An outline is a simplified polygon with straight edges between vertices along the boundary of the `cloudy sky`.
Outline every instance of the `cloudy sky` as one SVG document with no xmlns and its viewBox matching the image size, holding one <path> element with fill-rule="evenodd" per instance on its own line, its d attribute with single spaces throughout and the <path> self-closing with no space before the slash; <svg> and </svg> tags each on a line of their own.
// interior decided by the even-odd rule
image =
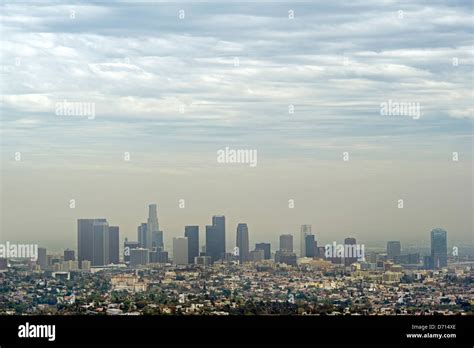
<svg viewBox="0 0 474 348">
<path fill-rule="evenodd" d="M 76 218 L 103 217 L 121 228 L 122 236 L 136 239 L 136 225 L 146 220 L 147 203 L 156 202 L 167 245 L 171 245 L 171 237 L 184 234 L 184 224 L 200 224 L 202 243 L 204 227 L 214 214 L 226 214 L 228 247 L 235 244 L 235 229 L 238 222 L 248 222 L 252 242 L 271 241 L 275 250 L 280 233 L 299 234 L 299 224 L 311 224 L 321 244 L 351 236 L 368 245 L 393 240 L 426 244 L 432 227 L 446 228 L 450 244 L 474 243 L 472 214 L 473 188 L 473 10 L 471 1 L 376 1 L 326 2 L 324 3 L 267 1 L 217 2 L 123 2 L 112 5 L 106 2 L 2 2 L 1 21 L 2 106 L 1 111 L 1 240 L 37 242 L 52 249 L 76 247 Z M 216 152 L 225 148 L 258 150 L 258 165 L 217 163 Z M 420 106 L 420 117 L 381 114 L 381 105 L 389 101 Z M 57 106 L 64 101 L 94 105 L 95 117 L 56 114 Z M 179 199 L 184 199 L 185 208 L 178 207 Z M 70 199 L 75 199 L 76 208 L 70 208 Z M 398 199 L 403 199 L 403 209 L 398 208 Z M 458 161 L 453 161 L 453 152 L 458 152 Z M 294 208 L 289 208 L 289 199 L 294 200 Z M 342 160 L 346 151 L 350 160 Z"/>
</svg>

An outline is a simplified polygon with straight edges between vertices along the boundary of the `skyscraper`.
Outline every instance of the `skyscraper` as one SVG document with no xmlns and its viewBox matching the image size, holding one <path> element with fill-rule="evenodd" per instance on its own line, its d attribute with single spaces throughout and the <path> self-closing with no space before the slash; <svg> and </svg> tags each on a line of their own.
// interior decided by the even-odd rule
<svg viewBox="0 0 474 348">
<path fill-rule="evenodd" d="M 431 260 L 430 260 L 433 269 L 439 269 L 447 266 L 447 231 L 440 228 L 436 228 L 431 231 Z"/>
<path fill-rule="evenodd" d="M 401 245 L 400 241 L 388 241 L 387 244 L 387 255 L 388 259 L 395 260 L 395 258 L 401 255 Z"/>
<path fill-rule="evenodd" d="M 78 260 L 80 264 L 83 260 L 93 261 L 94 247 L 94 224 L 99 223 L 105 223 L 108 221 L 104 218 L 100 218 L 96 219 L 78 219 Z"/>
<path fill-rule="evenodd" d="M 211 262 L 214 262 L 222 258 L 225 253 L 225 216 L 217 215 L 212 217 L 212 225 L 206 225 L 206 255 L 211 257 Z"/>
<path fill-rule="evenodd" d="M 43 248 L 39 247 L 37 252 L 38 252 L 37 260 L 36 262 L 40 267 L 43 271 L 44 270 L 47 268 L 47 255 L 46 257 L 47 252 L 46 248 Z"/>
<path fill-rule="evenodd" d="M 255 250 L 262 250 L 264 253 L 264 259 L 270 259 L 271 257 L 271 244 L 269 243 L 256 243 L 255 246 Z"/>
<path fill-rule="evenodd" d="M 153 232 L 152 235 L 152 248 L 156 248 L 158 250 L 163 250 L 164 248 L 163 235 L 163 231 L 159 230 L 161 231 Z"/>
<path fill-rule="evenodd" d="M 146 248 L 147 246 L 147 223 L 141 223 L 137 228 L 137 236 L 140 247 L 141 248 Z"/>
<path fill-rule="evenodd" d="M 293 236 L 290 234 L 282 234 L 284 235 L 280 235 L 280 251 L 293 252 Z"/>
<path fill-rule="evenodd" d="M 134 266 L 147 265 L 149 262 L 149 250 L 147 249 L 140 248 L 130 249 L 130 264 L 133 268 Z"/>
<path fill-rule="evenodd" d="M 345 266 L 349 266 L 354 263 L 357 262 L 358 258 L 356 255 L 356 239 L 354 238 L 346 238 L 344 241 L 344 251 L 346 251 L 346 250 L 350 252 L 350 255 L 344 255 L 344 262 Z"/>
<path fill-rule="evenodd" d="M 306 242 L 306 236 L 311 234 L 311 225 L 301 225 L 300 238 L 300 257 L 305 257 L 306 255 L 306 245 L 305 240 Z"/>
<path fill-rule="evenodd" d="M 199 226 L 185 226 L 185 235 L 188 239 L 188 263 L 191 263 L 190 264 L 194 263 L 194 258 L 198 256 L 199 256 Z"/>
<path fill-rule="evenodd" d="M 246 223 L 239 223 L 237 227 L 236 238 L 236 246 L 238 247 L 239 253 L 239 261 L 241 264 L 245 262 L 249 261 L 249 240 L 248 227 Z"/>
<path fill-rule="evenodd" d="M 93 251 L 92 266 L 101 266 L 110 264 L 109 251 L 109 226 L 107 222 L 95 222 L 93 225 Z"/>
<path fill-rule="evenodd" d="M 316 248 L 315 241 L 315 236 L 311 234 L 310 234 L 306 236 L 305 241 L 305 245 L 306 249 L 305 254 L 306 257 L 315 257 L 315 246 Z"/>
<path fill-rule="evenodd" d="M 109 263 L 115 264 L 119 264 L 119 227 L 117 226 L 110 226 L 109 229 Z"/>
<path fill-rule="evenodd" d="M 140 246 L 138 242 L 134 241 L 128 241 L 127 237 L 126 239 L 125 237 L 124 246 L 124 261 L 126 262 L 130 262 L 131 250 L 135 249 L 140 248 Z M 142 248 L 140 249 L 144 249 L 146 248 Z"/>
<path fill-rule="evenodd" d="M 146 238 L 146 248 L 150 251 L 152 250 L 153 244 L 153 238 L 155 234 L 159 232 L 159 226 L 157 214 L 157 208 L 156 204 L 150 204 L 149 207 L 149 211 L 147 223 Z"/>
<path fill-rule="evenodd" d="M 173 239 L 173 260 L 175 264 L 179 265 L 183 265 L 188 264 L 188 238 L 186 237 L 176 237 L 174 238 Z"/>
</svg>

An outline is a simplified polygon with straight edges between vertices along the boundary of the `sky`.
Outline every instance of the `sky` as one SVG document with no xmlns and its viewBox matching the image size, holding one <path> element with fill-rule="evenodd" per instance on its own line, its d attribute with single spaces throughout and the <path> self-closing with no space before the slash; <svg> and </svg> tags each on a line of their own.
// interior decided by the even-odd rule
<svg viewBox="0 0 474 348">
<path fill-rule="evenodd" d="M 76 248 L 77 218 L 106 217 L 111 225 L 120 225 L 122 238 L 136 239 L 136 227 L 147 218 L 148 203 L 156 203 L 166 245 L 170 246 L 172 237 L 184 235 L 184 225 L 200 225 L 202 244 L 206 225 L 214 214 L 227 215 L 227 247 L 234 246 L 237 222 L 248 223 L 251 243 L 270 241 L 276 250 L 279 234 L 292 233 L 298 246 L 300 224 L 311 224 L 317 240 L 324 244 L 351 236 L 368 245 L 394 239 L 427 246 L 431 228 L 446 228 L 450 245 L 474 244 L 473 219 L 473 6 L 471 1 L 373 1 L 289 2 L 277 1 L 111 2 L 2 1 L 1 6 L 1 173 L 0 240 L 37 243 L 51 249 Z M 257 151 L 257 166 L 244 163 L 218 163 L 216 153 L 225 148 Z M 94 115 L 59 115 L 57 109 L 66 102 L 94 106 Z M 381 109 L 390 102 L 414 104 L 420 114 L 404 114 L 392 108 L 388 116 Z"/>
</svg>

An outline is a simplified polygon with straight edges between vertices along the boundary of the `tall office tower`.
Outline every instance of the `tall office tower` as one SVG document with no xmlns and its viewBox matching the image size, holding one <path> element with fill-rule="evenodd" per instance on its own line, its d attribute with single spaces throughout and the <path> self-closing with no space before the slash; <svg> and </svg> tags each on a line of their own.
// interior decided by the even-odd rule
<svg viewBox="0 0 474 348">
<path fill-rule="evenodd" d="M 148 249 L 140 248 L 130 249 L 130 264 L 132 267 L 142 265 L 147 265 L 149 262 L 149 251 Z"/>
<path fill-rule="evenodd" d="M 447 231 L 440 228 L 436 228 L 431 231 L 431 263 L 433 269 L 439 269 L 447 266 Z"/>
<path fill-rule="evenodd" d="M 147 223 L 141 223 L 137 228 L 137 233 L 138 241 L 140 245 L 140 248 L 146 248 L 147 244 Z"/>
<path fill-rule="evenodd" d="M 131 250 L 135 249 L 140 248 L 140 244 L 138 242 L 134 241 L 128 241 L 127 237 L 126 239 L 125 237 L 124 246 L 124 262 L 129 262 L 130 260 Z M 141 248 L 144 249 L 146 248 Z"/>
<path fill-rule="evenodd" d="M 46 269 L 48 265 L 47 260 L 47 255 L 46 257 L 47 252 L 46 248 L 40 248 L 39 246 L 37 253 L 38 251 L 37 259 L 36 263 L 39 265 L 42 270 L 44 270 Z"/>
<path fill-rule="evenodd" d="M 271 259 L 271 244 L 269 243 L 256 243 L 255 246 L 255 250 L 262 250 L 264 253 L 264 259 Z"/>
<path fill-rule="evenodd" d="M 249 240 L 248 227 L 246 223 L 239 223 L 237 227 L 236 240 L 236 245 L 238 248 L 239 255 L 238 257 L 241 264 L 245 262 L 249 261 Z"/>
<path fill-rule="evenodd" d="M 280 251 L 293 252 L 293 236 L 290 234 L 282 234 L 284 235 L 280 235 Z"/>
<path fill-rule="evenodd" d="M 117 226 L 109 226 L 109 263 L 114 264 L 119 264 L 120 260 L 119 259 L 119 227 Z"/>
<path fill-rule="evenodd" d="M 109 251 L 109 226 L 107 222 L 95 222 L 93 225 L 93 253 L 92 266 L 102 266 L 110 264 Z"/>
<path fill-rule="evenodd" d="M 147 225 L 147 232 L 146 243 L 147 249 L 152 250 L 153 246 L 153 238 L 155 234 L 159 232 L 159 225 L 157 215 L 157 208 L 156 204 L 150 204 L 149 207 L 149 211 Z"/>
<path fill-rule="evenodd" d="M 300 238 L 300 257 L 305 257 L 306 255 L 306 243 L 305 243 L 307 234 L 308 235 L 311 235 L 311 225 L 301 225 Z"/>
<path fill-rule="evenodd" d="M 218 216 L 213 216 L 212 221 L 213 224 L 211 226 L 207 225 L 206 228 L 206 255 L 211 257 L 211 261 L 212 263 L 220 259 L 224 256 L 225 252 L 225 216 L 217 215 Z"/>
<path fill-rule="evenodd" d="M 311 234 L 309 235 L 307 235 L 305 239 L 305 245 L 306 249 L 305 254 L 306 257 L 315 257 L 315 246 L 316 248 L 315 241 L 315 236 Z"/>
<path fill-rule="evenodd" d="M 163 235 L 163 231 L 159 230 L 161 231 L 153 232 L 152 235 L 152 248 L 158 250 L 163 250 L 164 248 Z"/>
<path fill-rule="evenodd" d="M 64 250 L 64 261 L 75 261 L 75 254 L 74 250 L 73 250 L 68 249 Z"/>
<path fill-rule="evenodd" d="M 387 244 L 387 255 L 388 259 L 393 260 L 397 257 L 401 255 L 401 245 L 400 241 L 388 241 Z"/>
<path fill-rule="evenodd" d="M 8 259 L 6 258 L 0 258 L 0 270 L 7 270 L 8 268 Z"/>
<path fill-rule="evenodd" d="M 104 218 L 97 219 L 78 219 L 78 260 L 80 264 L 84 260 L 93 261 L 94 247 L 94 224 L 99 223 L 105 223 L 108 221 Z"/>
<path fill-rule="evenodd" d="M 185 226 L 185 235 L 188 239 L 188 263 L 191 263 L 190 264 L 194 263 L 194 258 L 198 256 L 199 256 L 199 226 Z"/>
<path fill-rule="evenodd" d="M 188 238 L 186 237 L 174 237 L 173 240 L 173 260 L 175 264 L 179 265 L 183 265 L 188 264 Z"/>
<path fill-rule="evenodd" d="M 358 258 L 356 252 L 356 239 L 354 238 L 346 238 L 344 241 L 344 252 L 349 251 L 350 254 L 345 254 L 344 257 L 344 262 L 345 266 L 349 266 L 354 263 L 357 262 Z"/>
</svg>

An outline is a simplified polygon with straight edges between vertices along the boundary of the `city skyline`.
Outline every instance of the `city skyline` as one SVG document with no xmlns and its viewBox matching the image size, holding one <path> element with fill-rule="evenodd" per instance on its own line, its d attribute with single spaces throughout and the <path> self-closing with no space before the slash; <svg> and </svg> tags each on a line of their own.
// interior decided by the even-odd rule
<svg viewBox="0 0 474 348">
<path fill-rule="evenodd" d="M 300 225 L 300 244 L 304 249 L 297 249 L 293 252 L 293 234 L 279 234 L 279 244 L 259 239 L 255 244 L 255 249 L 251 250 L 252 236 L 246 223 L 238 223 L 234 232 L 226 233 L 226 218 L 222 215 L 212 215 L 212 225 L 206 225 L 204 240 L 199 233 L 199 225 L 185 225 L 181 235 L 171 237 L 172 243 L 170 247 L 166 248 L 167 243 L 149 248 L 143 246 L 141 228 L 143 224 L 138 227 L 135 239 L 130 239 L 126 236 L 119 237 L 119 226 L 110 226 L 106 218 L 82 219 L 77 219 L 77 238 L 78 262 L 90 259 L 93 266 L 119 263 L 119 255 L 124 255 L 124 248 L 128 243 L 135 245 L 132 249 L 148 250 L 148 252 L 166 252 L 166 260 L 168 260 L 168 253 L 172 250 L 171 259 L 174 260 L 174 252 L 182 247 L 177 249 L 176 245 L 186 239 L 186 251 L 180 251 L 180 260 L 187 259 L 186 263 L 179 261 L 183 264 L 194 264 L 197 256 L 209 256 L 211 263 L 225 258 L 225 254 L 232 254 L 241 262 L 252 261 L 252 253 L 258 250 L 264 251 L 264 259 L 271 259 L 276 252 L 292 253 L 297 257 L 322 257 L 330 259 L 333 257 L 323 256 L 324 249 L 330 248 L 336 250 L 336 239 L 328 243 L 323 243 L 324 239 L 320 239 L 318 235 L 313 233 L 312 225 L 304 224 Z M 423 260 L 423 264 L 438 268 L 447 266 L 447 258 L 450 253 L 459 255 L 459 249 L 465 248 L 469 251 L 470 245 L 461 246 L 451 245 L 452 251 L 448 250 L 447 231 L 439 227 L 431 229 L 430 236 L 430 253 L 421 256 L 431 258 Z M 386 253 L 388 258 L 394 260 L 401 260 L 403 255 L 410 256 L 406 253 L 414 250 L 420 252 L 421 248 L 409 244 L 408 248 L 402 241 L 388 241 L 386 243 Z M 357 245 L 357 238 L 345 236 L 344 245 Z M 151 203 L 148 210 L 153 212 L 154 219 L 158 219 L 156 212 L 157 204 Z M 225 244 L 225 239 L 229 240 L 228 234 L 234 234 L 234 242 L 229 248 L 229 243 Z M 357 261 L 358 257 L 350 257 L 344 261 L 349 265 Z M 96 260 L 96 254 L 97 242 L 102 251 L 99 257 L 101 261 Z M 363 240 L 361 257 L 365 258 L 364 250 L 366 245 Z M 373 250 L 382 249 L 369 244 L 368 248 Z M 116 250 L 108 250 L 109 245 L 113 245 Z M 85 250 L 84 245 L 90 245 L 89 251 Z M 64 251 L 64 255 L 70 250 L 68 246 Z M 151 255 L 147 262 L 153 263 Z M 418 252 L 418 264 L 421 259 Z M 128 259 L 121 258 L 120 263 Z M 104 225 L 107 230 L 102 230 Z M 108 258 L 110 262 L 105 262 Z M 334 248 L 330 245 L 334 244 Z"/>
</svg>

